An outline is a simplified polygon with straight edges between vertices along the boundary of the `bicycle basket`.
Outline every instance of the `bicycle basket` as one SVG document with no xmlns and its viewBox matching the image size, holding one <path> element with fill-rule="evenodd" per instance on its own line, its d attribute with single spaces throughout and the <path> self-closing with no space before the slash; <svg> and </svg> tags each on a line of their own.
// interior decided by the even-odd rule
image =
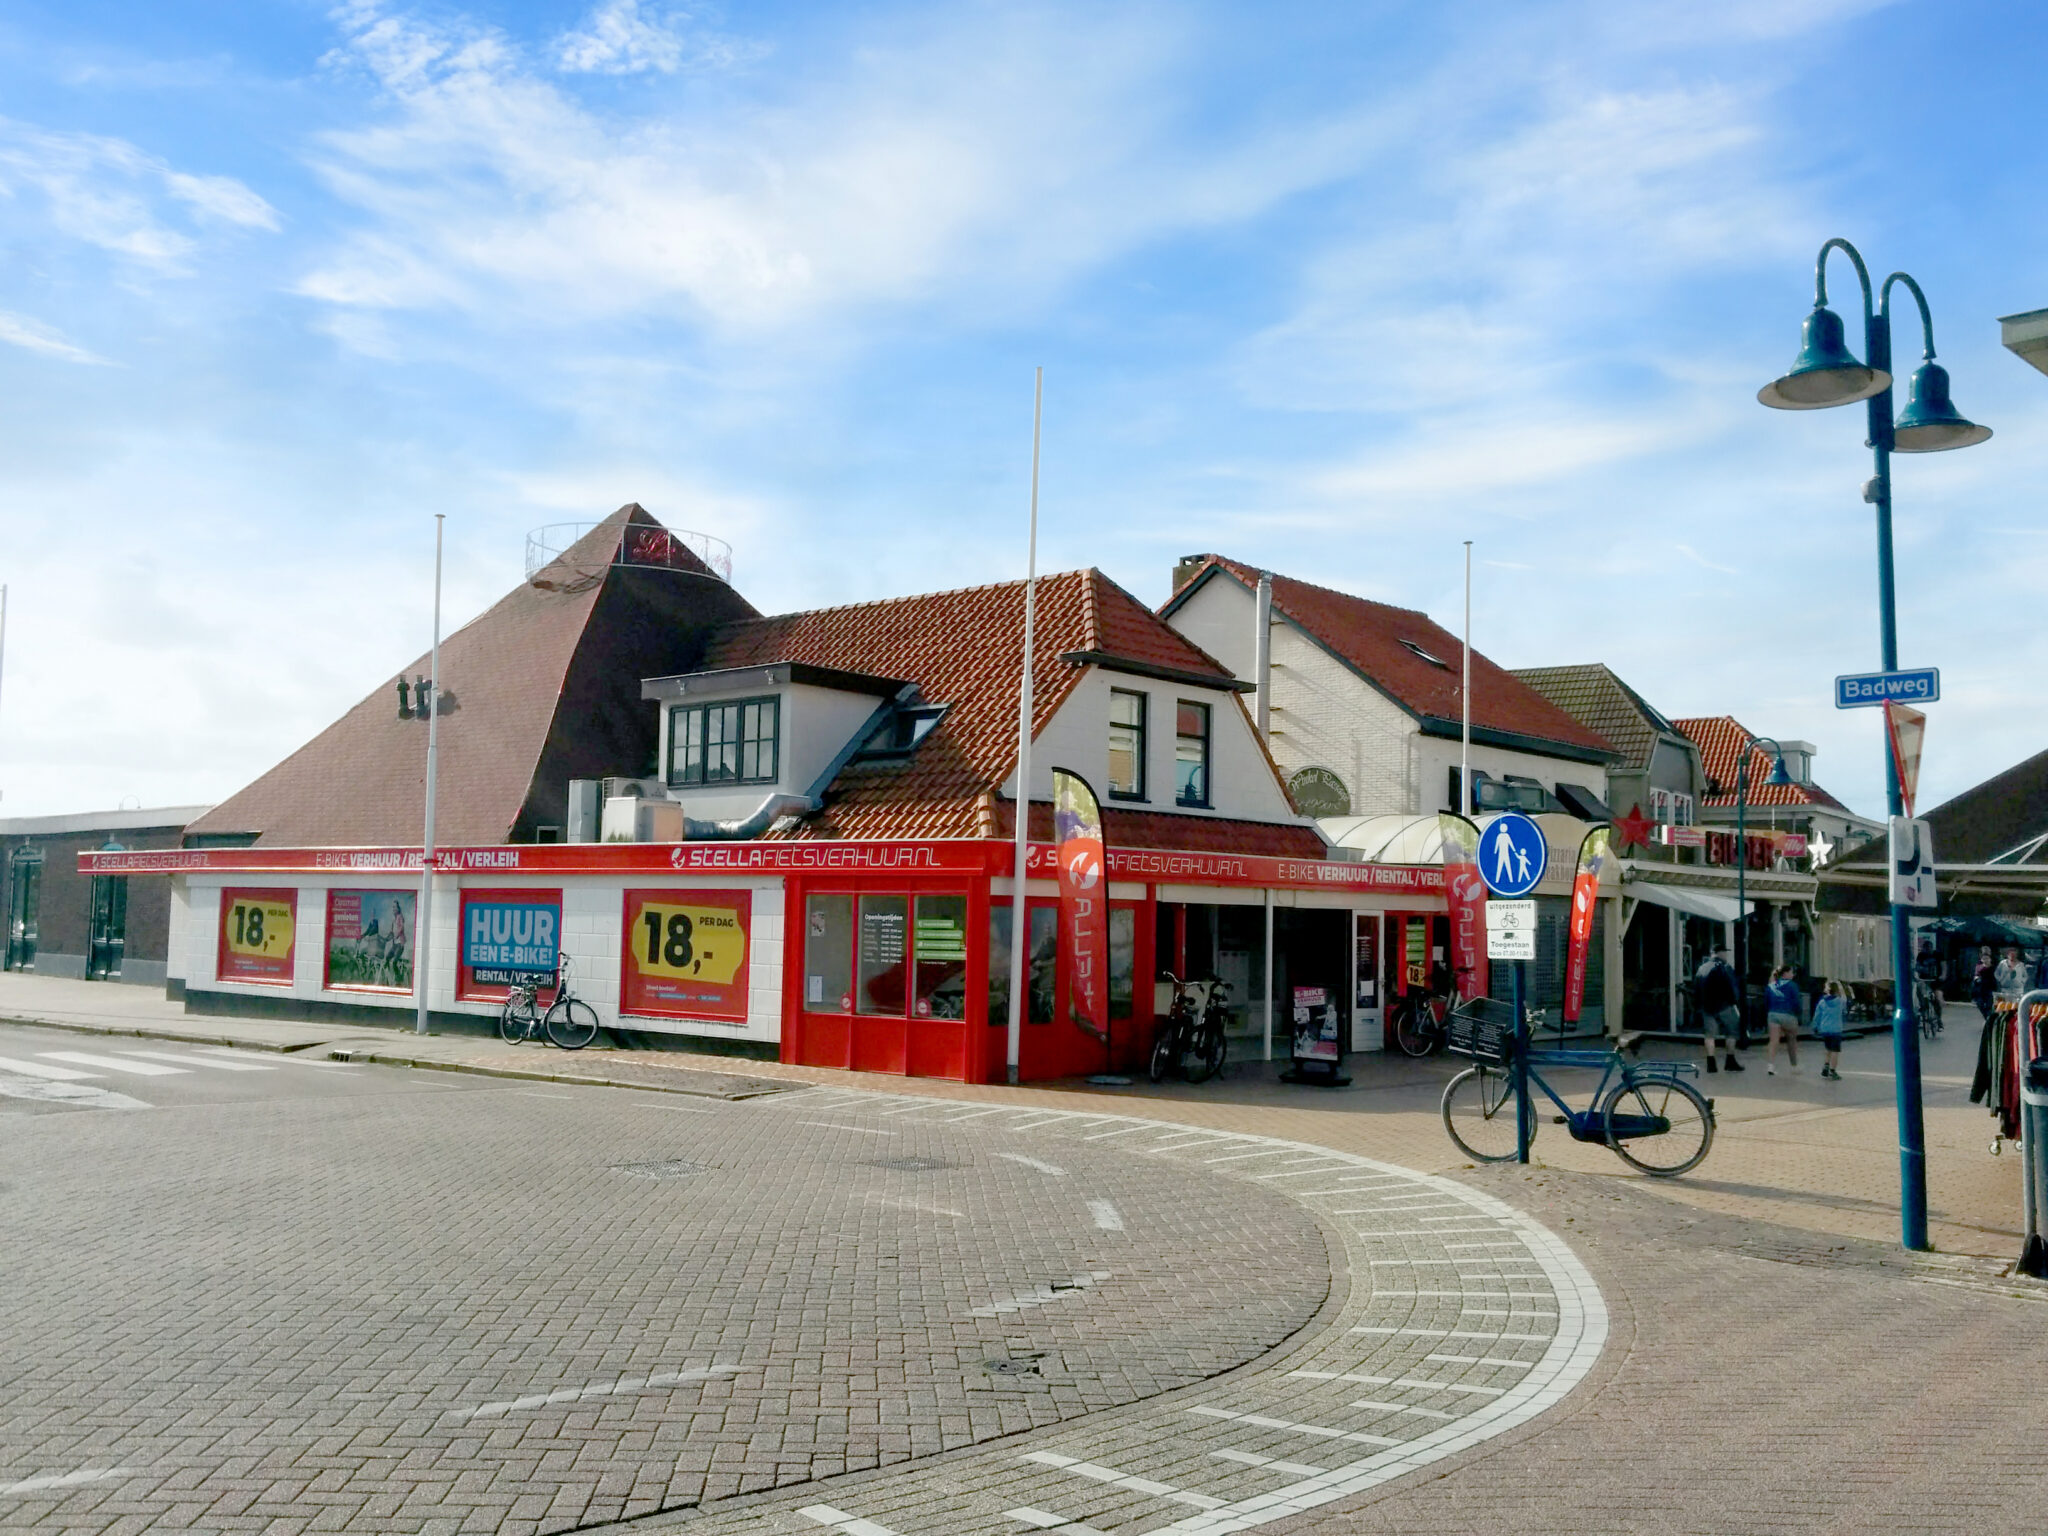
<svg viewBox="0 0 2048 1536">
<path fill-rule="evenodd" d="M 1501 1063 L 1507 1061 L 1514 1036 L 1514 1011 L 1510 1004 L 1493 999 L 1477 998 L 1463 1003 L 1451 1011 L 1446 1020 L 1446 1049 L 1453 1053 L 1488 1062 Z"/>
</svg>

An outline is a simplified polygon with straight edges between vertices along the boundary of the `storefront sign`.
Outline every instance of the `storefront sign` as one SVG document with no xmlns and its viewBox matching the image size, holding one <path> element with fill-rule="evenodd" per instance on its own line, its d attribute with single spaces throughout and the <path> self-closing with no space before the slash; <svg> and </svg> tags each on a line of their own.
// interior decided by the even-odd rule
<svg viewBox="0 0 2048 1536">
<path fill-rule="evenodd" d="M 747 1017 L 752 892 L 745 890 L 670 889 L 627 890 L 624 899 L 621 1011 L 646 1016 L 709 1017 L 742 1021 Z"/>
<path fill-rule="evenodd" d="M 1060 910 L 1059 927 L 1065 944 L 1071 1021 L 1098 1040 L 1108 1041 L 1108 951 L 1106 862 L 1100 806 L 1091 786 L 1079 774 L 1058 767 L 1052 769 Z"/>
<path fill-rule="evenodd" d="M 294 978 L 296 889 L 246 889 L 230 888 L 222 891 L 217 976 L 219 980 L 290 986 Z"/>
<path fill-rule="evenodd" d="M 325 985 L 331 989 L 407 992 L 411 991 L 417 892 L 405 890 L 330 889 L 327 904 Z"/>
<path fill-rule="evenodd" d="M 1459 998 L 1468 1000 L 1485 994 L 1488 973 L 1487 886 L 1478 866 L 1479 828 L 1466 817 L 1453 813 L 1438 814 L 1447 906 L 1450 920 L 1450 942 L 1454 990 Z"/>
<path fill-rule="evenodd" d="M 462 964 L 467 987 L 494 988 L 524 981 L 535 975 L 553 975 L 560 966 L 561 896 L 559 891 L 465 891 L 461 907 Z"/>
<path fill-rule="evenodd" d="M 1582 1008 L 1591 942 L 1601 881 L 1612 861 L 1610 828 L 1596 825 L 1582 840 L 1571 900 L 1568 947 L 1562 1015 L 1566 1022 L 1578 1021 Z"/>
<path fill-rule="evenodd" d="M 1293 1058 L 1298 1061 L 1338 1062 L 1341 1057 L 1337 1011 L 1332 1005 L 1328 989 L 1320 987 L 1296 987 L 1292 989 L 1293 1009 Z"/>
<path fill-rule="evenodd" d="M 1344 782 L 1334 771 L 1318 766 L 1309 766 L 1299 770 L 1287 779 L 1287 792 L 1298 813 L 1313 818 L 1350 816 L 1351 812 L 1351 798 Z"/>
</svg>

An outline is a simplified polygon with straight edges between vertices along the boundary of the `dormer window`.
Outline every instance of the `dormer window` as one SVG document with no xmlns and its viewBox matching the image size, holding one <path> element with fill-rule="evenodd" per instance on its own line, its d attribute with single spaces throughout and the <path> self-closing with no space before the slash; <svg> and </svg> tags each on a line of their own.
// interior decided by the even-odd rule
<svg viewBox="0 0 2048 1536">
<path fill-rule="evenodd" d="M 771 783 L 779 776 L 779 698 L 763 697 L 675 707 L 670 712 L 671 786 L 728 784 Z"/>
<path fill-rule="evenodd" d="M 1403 638 L 1397 642 L 1414 655 L 1426 662 L 1445 670 L 1451 670 L 1450 664 L 1422 647 L 1414 641 Z"/>
<path fill-rule="evenodd" d="M 855 755 L 854 761 L 883 760 L 906 757 L 913 753 L 949 710 L 950 705 L 917 704 L 895 707 L 871 733 Z"/>
</svg>

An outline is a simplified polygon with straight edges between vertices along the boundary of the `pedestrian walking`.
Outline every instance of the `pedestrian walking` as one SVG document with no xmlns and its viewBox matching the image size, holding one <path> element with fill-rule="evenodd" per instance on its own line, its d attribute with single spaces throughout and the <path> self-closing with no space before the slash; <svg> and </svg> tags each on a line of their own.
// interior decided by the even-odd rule
<svg viewBox="0 0 2048 1536">
<path fill-rule="evenodd" d="M 2032 969 L 2021 960 L 2018 948 L 2008 948 L 1994 972 L 1994 981 L 1999 998 L 2010 1006 L 2016 1008 L 2019 999 L 2027 989 Z"/>
<path fill-rule="evenodd" d="M 1997 992 L 1997 985 L 1991 949 L 1987 946 L 1980 950 L 1978 962 L 1971 979 L 1970 992 L 1972 1001 L 1979 1009 L 1986 1024 L 1990 1023 L 1993 1014 Z"/>
<path fill-rule="evenodd" d="M 1766 991 L 1768 1038 L 1766 1065 L 1767 1075 L 1775 1075 L 1775 1059 L 1782 1037 L 1791 1070 L 1798 1070 L 1797 1042 L 1800 1025 L 1800 995 L 1791 965 L 1780 965 L 1773 973 Z"/>
<path fill-rule="evenodd" d="M 1826 1052 L 1821 1074 L 1824 1079 L 1840 1080 L 1838 1066 L 1846 1014 L 1846 999 L 1841 982 L 1830 980 L 1825 983 L 1821 996 L 1816 1000 L 1811 1021 L 1813 1032 Z"/>
<path fill-rule="evenodd" d="M 1701 1017 L 1702 1041 L 1706 1072 L 1717 1072 L 1717 1041 L 1726 1040 L 1725 1060 L 1728 1071 L 1745 1071 L 1735 1052 L 1742 1029 L 1737 978 L 1729 962 L 1727 946 L 1717 946 L 1696 971 L 1694 979 L 1695 994 Z"/>
</svg>

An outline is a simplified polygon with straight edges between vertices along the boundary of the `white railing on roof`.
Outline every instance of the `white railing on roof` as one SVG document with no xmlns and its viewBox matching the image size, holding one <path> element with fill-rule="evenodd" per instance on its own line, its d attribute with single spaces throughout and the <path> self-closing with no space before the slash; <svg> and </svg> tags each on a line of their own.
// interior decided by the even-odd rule
<svg viewBox="0 0 2048 1536">
<path fill-rule="evenodd" d="M 704 533 L 683 529 L 670 529 L 641 524 L 628 524 L 613 556 L 593 562 L 593 570 L 577 574 L 597 575 L 604 566 L 618 565 L 695 570 L 701 565 L 729 585 L 732 571 L 732 549 L 726 541 Z M 556 562 L 600 524 L 586 521 L 550 524 L 529 532 L 525 541 L 525 570 L 528 581 Z"/>
</svg>

